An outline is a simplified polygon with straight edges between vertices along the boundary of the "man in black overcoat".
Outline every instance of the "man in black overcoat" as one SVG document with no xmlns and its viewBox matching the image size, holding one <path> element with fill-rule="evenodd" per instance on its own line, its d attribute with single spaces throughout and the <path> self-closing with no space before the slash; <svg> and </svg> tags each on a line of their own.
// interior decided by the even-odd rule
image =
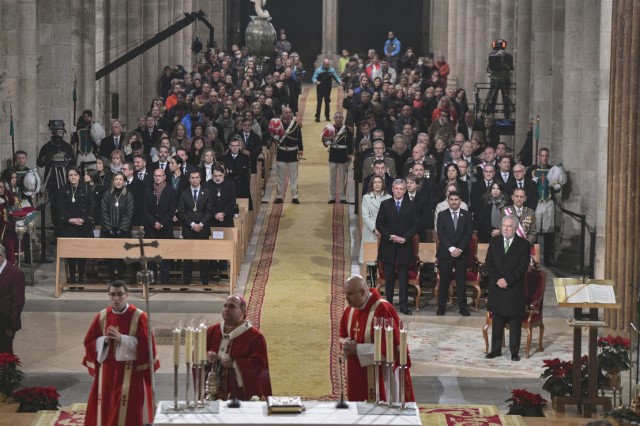
<svg viewBox="0 0 640 426">
<path fill-rule="evenodd" d="M 418 210 L 415 204 L 404 197 L 406 190 L 406 182 L 401 179 L 396 179 L 392 186 L 393 197 L 382 202 L 378 214 L 376 222 L 376 229 L 380 234 L 380 242 L 378 250 L 378 260 L 384 262 L 385 278 L 385 294 L 388 301 L 393 303 L 396 274 L 396 266 L 399 285 L 399 292 L 400 312 L 407 315 L 413 315 L 407 306 L 408 296 L 408 266 L 415 258 L 413 247 L 413 237 L 418 232 L 419 224 Z"/>
<path fill-rule="evenodd" d="M 505 216 L 502 221 L 501 230 L 502 235 L 495 236 L 490 241 L 485 263 L 490 282 L 487 310 L 493 313 L 492 330 L 492 351 L 485 357 L 490 359 L 500 356 L 504 332 L 505 321 L 509 322 L 509 344 L 512 361 L 520 361 L 519 353 L 521 336 L 521 319 L 525 312 L 525 290 L 524 285 L 525 277 L 530 261 L 530 243 L 516 234 L 518 220 L 512 216 Z"/>
</svg>

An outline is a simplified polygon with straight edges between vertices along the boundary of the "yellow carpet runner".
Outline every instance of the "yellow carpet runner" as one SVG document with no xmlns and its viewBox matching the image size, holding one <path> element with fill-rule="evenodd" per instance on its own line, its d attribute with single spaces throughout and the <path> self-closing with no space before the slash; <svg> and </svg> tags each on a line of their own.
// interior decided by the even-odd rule
<svg viewBox="0 0 640 426">
<path fill-rule="evenodd" d="M 315 123 L 313 114 L 316 104 L 316 92 L 314 88 L 306 88 L 301 99 L 301 107 L 297 119 L 303 123 L 304 160 L 299 163 L 299 205 L 292 204 L 288 188 L 284 204 L 272 204 L 275 194 L 275 187 L 268 206 L 246 292 L 249 298 L 249 318 L 265 335 L 268 347 L 271 379 L 274 395 L 298 395 L 306 398 L 320 399 L 338 396 L 340 387 L 339 364 L 340 349 L 337 339 L 338 324 L 344 307 L 343 283 L 350 269 L 349 207 L 341 204 L 328 205 L 328 154 L 321 142 L 320 134 L 325 123 Z M 341 103 L 339 91 L 333 88 L 332 112 Z"/>
</svg>

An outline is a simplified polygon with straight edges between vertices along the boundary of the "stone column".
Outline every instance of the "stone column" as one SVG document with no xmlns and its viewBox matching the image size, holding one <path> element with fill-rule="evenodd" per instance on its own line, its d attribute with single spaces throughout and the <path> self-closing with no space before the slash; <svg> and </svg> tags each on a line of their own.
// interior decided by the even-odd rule
<svg viewBox="0 0 640 426">
<path fill-rule="evenodd" d="M 171 40 L 173 45 L 171 62 L 173 63 L 171 65 L 184 65 L 184 45 L 185 41 L 184 34 L 184 30 L 182 30 L 173 35 L 169 40 Z M 172 0 L 173 7 L 172 8 L 172 12 L 169 18 L 169 22 L 173 22 L 179 17 L 183 16 L 184 8 L 183 10 L 184 0 Z"/>
<path fill-rule="evenodd" d="M 564 118 L 562 114 L 563 108 L 562 102 L 555 102 L 555 96 L 563 93 L 564 87 L 563 69 L 564 65 L 565 21 L 565 0 L 554 0 L 553 11 L 552 65 L 552 99 L 551 103 L 552 123 L 551 148 L 553 152 L 559 153 L 559 148 L 563 142 L 563 136 L 562 131 Z M 560 162 L 564 159 L 555 154 L 555 160 L 552 161 Z"/>
<path fill-rule="evenodd" d="M 501 37 L 500 27 L 501 23 L 501 12 L 502 0 L 489 0 L 489 23 L 488 21 L 489 40 L 493 41 Z"/>
<path fill-rule="evenodd" d="M 207 2 L 210 11 L 208 14 L 208 19 L 212 24 L 214 26 L 215 30 L 214 38 L 216 42 L 218 47 L 224 47 L 226 44 L 226 34 L 225 19 L 227 12 L 224 0 L 212 0 Z"/>
<path fill-rule="evenodd" d="M 465 74 L 464 87 L 467 93 L 471 94 L 473 92 L 473 88 L 475 73 L 475 53 L 476 47 L 475 38 L 476 34 L 475 31 L 476 1 L 470 1 L 467 3 L 466 26 L 465 59 Z"/>
<path fill-rule="evenodd" d="M 182 30 L 184 45 L 183 43 L 182 59 L 181 63 L 187 71 L 191 71 L 193 67 L 194 59 L 194 55 L 191 49 L 191 41 L 194 35 L 194 23 L 186 27 Z M 184 17 L 184 13 L 190 13 L 194 11 L 193 6 L 193 0 L 183 0 L 183 13 L 181 17 Z M 207 28 L 202 25 L 198 25 L 202 28 Z M 206 38 L 204 42 L 206 43 Z"/>
<path fill-rule="evenodd" d="M 446 59 L 450 67 L 450 74 L 448 80 L 453 84 L 457 84 L 457 80 L 459 73 L 457 58 L 458 29 L 457 25 L 458 13 L 458 0 L 449 0 L 448 21 L 448 47 Z"/>
<path fill-rule="evenodd" d="M 143 54 L 142 61 L 143 65 L 143 98 L 142 103 L 143 109 L 140 114 L 144 115 L 148 110 L 152 99 L 158 95 L 158 79 L 164 67 L 159 65 L 159 55 L 158 46 L 154 46 Z M 157 11 L 157 3 L 153 2 L 143 2 L 142 19 L 142 31 L 144 35 L 151 34 L 157 32 L 159 27 L 158 25 L 159 19 Z"/>
<path fill-rule="evenodd" d="M 596 170 L 607 170 L 607 149 L 608 145 L 610 88 L 611 81 L 610 77 L 612 48 L 611 44 L 612 36 L 612 14 L 613 0 L 601 0 L 600 5 L 600 17 L 599 64 L 598 133 L 598 149 Z M 606 251 L 607 202 L 598 202 L 596 209 L 596 259 L 594 271 L 596 278 L 603 278 L 605 273 Z M 607 201 L 607 179 L 598 179 L 596 183 L 596 196 L 598 200 Z"/>
<path fill-rule="evenodd" d="M 467 7 L 469 0 L 458 0 L 457 16 L 456 55 L 456 61 L 457 67 L 456 74 L 458 86 L 466 88 L 465 83 L 465 79 L 466 51 L 465 47 L 466 45 L 467 23 L 466 21 Z"/>
<path fill-rule="evenodd" d="M 633 0 L 618 0 L 613 3 L 611 39 L 616 41 L 611 50 L 611 62 L 608 143 L 606 225 L 605 278 L 614 280 L 618 290 L 618 299 L 622 304 L 622 310 L 605 310 L 605 318 L 613 330 L 627 330 L 629 322 L 637 321 L 636 300 L 638 295 L 637 286 L 640 281 L 640 252 L 637 247 L 640 236 L 640 224 L 637 219 L 640 190 L 640 174 L 637 166 L 640 161 L 640 151 L 636 148 L 640 142 L 637 119 L 639 112 L 640 90 L 638 82 L 640 71 L 640 4 Z"/>
<path fill-rule="evenodd" d="M 105 37 L 106 31 L 106 25 L 108 21 L 107 14 L 108 7 L 106 2 L 98 1 L 95 4 L 95 49 L 93 61 L 94 63 L 94 72 L 101 68 L 104 62 L 106 47 L 106 41 L 109 37 Z M 103 77 L 98 81 L 94 81 L 95 95 L 94 120 L 98 121 L 104 124 L 107 120 L 108 113 L 107 109 L 107 102 L 108 92 L 106 83 L 109 79 Z"/>
<path fill-rule="evenodd" d="M 517 11 L 516 22 L 516 31 L 514 56 L 515 70 L 516 94 L 516 118 L 515 141 L 516 155 L 520 150 L 525 141 L 528 130 L 528 122 L 536 114 L 530 110 L 531 95 L 531 33 L 532 27 L 531 22 L 532 4 L 532 0 L 518 0 L 516 7 Z M 536 159 L 535 155 L 531 158 Z"/>
<path fill-rule="evenodd" d="M 146 111 L 147 105 L 143 106 L 143 89 L 144 85 L 143 76 L 143 56 L 137 56 L 129 61 L 126 65 L 125 86 L 125 91 L 124 96 L 126 104 L 126 119 L 128 124 L 127 130 L 134 130 L 137 126 L 137 117 L 143 115 Z M 126 17 L 127 45 L 143 38 L 143 25 L 141 25 L 140 19 L 143 15 L 143 7 L 142 2 L 127 2 Z M 160 75 L 156 72 L 146 77 L 155 79 Z M 129 47 L 126 51 L 130 50 Z"/>
<path fill-rule="evenodd" d="M 1 0 L 0 5 L 0 56 L 0 72 L 3 76 L 0 80 L 0 152 L 0 166 L 4 169 L 12 160 L 11 138 L 9 136 L 10 110 L 10 103 L 14 113 L 15 148 L 27 151 L 29 156 L 29 165 L 35 166 L 35 158 L 39 148 L 45 142 L 38 133 L 39 115 L 35 112 L 47 105 L 38 102 L 38 75 L 36 71 L 38 66 L 37 2 L 35 0 L 18 2 L 7 0 Z"/>
<path fill-rule="evenodd" d="M 490 44 L 487 39 L 488 33 L 486 23 L 489 15 L 488 6 L 488 0 L 476 0 L 475 39 L 475 67 L 474 75 L 475 75 L 473 83 L 487 81 L 486 65 L 488 52 L 490 51 Z"/>
<path fill-rule="evenodd" d="M 552 79 L 553 72 L 552 63 L 552 36 L 553 0 L 537 0 L 532 2 L 532 21 L 533 35 L 531 45 L 531 55 L 533 80 L 532 91 L 532 114 L 540 113 L 540 147 L 550 145 L 552 136 L 551 131 L 552 116 L 551 111 Z M 534 156 L 534 163 L 538 157 Z"/>
<path fill-rule="evenodd" d="M 338 16 L 337 0 L 323 0 L 322 19 L 323 23 L 322 44 L 322 50 L 315 63 L 319 66 L 324 58 L 328 58 L 332 60 L 332 65 L 336 65 L 335 59 L 337 58 L 337 14 Z M 380 52 L 380 56 L 382 56 L 382 52 Z"/>
<path fill-rule="evenodd" d="M 436 56 L 441 54 L 447 56 L 448 30 L 446 26 L 448 22 L 449 4 L 448 4 L 450 0 L 440 0 L 442 1 L 431 2 L 431 15 L 430 22 L 431 20 L 430 31 L 431 35 L 430 39 L 431 49 Z"/>
<path fill-rule="evenodd" d="M 81 49 L 82 47 L 82 62 L 83 76 L 82 93 L 79 94 L 82 98 L 83 109 L 86 108 L 94 110 L 94 118 L 95 116 L 96 97 L 95 86 L 95 63 L 96 41 L 95 35 L 96 19 L 96 0 L 84 0 L 82 4 L 81 24 L 82 38 Z"/>
<path fill-rule="evenodd" d="M 164 66 L 172 66 L 172 56 L 173 42 L 169 39 L 162 42 L 157 46 L 158 52 L 158 67 L 161 73 Z M 158 18 L 157 22 L 158 28 L 166 28 L 171 20 L 172 13 L 171 0 L 158 0 L 157 5 L 157 12 Z M 168 94 L 162 94 L 162 97 L 166 98 Z"/>
<path fill-rule="evenodd" d="M 110 31 L 107 33 L 111 38 L 111 48 L 110 57 L 107 63 L 116 60 L 123 52 L 123 46 L 127 45 L 127 0 L 112 0 L 110 13 L 111 25 Z M 118 112 L 118 118 L 122 125 L 125 131 L 129 130 L 127 120 L 128 113 L 126 100 L 127 98 L 127 81 L 126 66 L 122 66 L 109 75 L 111 82 L 110 89 L 111 93 L 119 93 Z M 116 105 L 111 105 L 112 115 L 116 108 Z"/>
<path fill-rule="evenodd" d="M 506 40 L 508 45 L 508 49 L 515 47 L 514 26 L 515 8 L 515 4 L 514 0 L 502 0 L 501 10 L 500 15 L 500 33 L 499 38 Z"/>
</svg>

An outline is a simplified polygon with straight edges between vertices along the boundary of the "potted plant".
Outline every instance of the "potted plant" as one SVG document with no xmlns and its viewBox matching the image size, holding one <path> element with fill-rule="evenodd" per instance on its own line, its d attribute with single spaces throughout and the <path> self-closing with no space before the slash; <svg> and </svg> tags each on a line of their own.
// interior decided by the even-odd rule
<svg viewBox="0 0 640 426">
<path fill-rule="evenodd" d="M 529 392 L 525 389 L 512 389 L 512 396 L 505 402 L 512 402 L 508 405 L 509 411 L 507 414 L 512 415 L 519 415 L 525 417 L 544 417 L 543 408 L 547 402 L 540 394 L 536 394 Z"/>
<path fill-rule="evenodd" d="M 604 385 L 609 388 L 617 388 L 621 386 L 621 372 L 629 370 L 630 366 L 630 362 L 629 353 L 631 344 L 630 340 L 619 336 L 609 336 L 599 338 L 597 344 L 599 348 L 598 361 L 599 368 L 606 373 L 606 379 Z"/>
<path fill-rule="evenodd" d="M 563 361 L 558 358 L 543 360 L 543 366 L 545 369 L 540 377 L 543 382 L 543 389 L 549 392 L 552 399 L 555 399 L 556 396 L 562 396 L 571 395 L 573 390 L 573 361 Z M 588 356 L 586 355 L 581 358 L 581 393 L 586 397 L 588 389 Z"/>
<path fill-rule="evenodd" d="M 17 412 L 36 412 L 40 410 L 57 410 L 60 405 L 58 400 L 60 396 L 55 387 L 27 387 L 13 393 L 12 396 L 14 400 L 20 404 Z"/>
<path fill-rule="evenodd" d="M 4 402 L 20 385 L 24 376 L 23 372 L 19 369 L 20 363 L 20 359 L 15 355 L 8 353 L 0 353 L 0 402 Z"/>
</svg>

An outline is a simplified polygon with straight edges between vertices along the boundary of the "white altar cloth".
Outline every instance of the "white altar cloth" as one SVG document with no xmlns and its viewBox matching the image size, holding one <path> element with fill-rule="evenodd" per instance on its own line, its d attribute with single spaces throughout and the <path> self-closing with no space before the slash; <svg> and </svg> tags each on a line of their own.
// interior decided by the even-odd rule
<svg viewBox="0 0 640 426">
<path fill-rule="evenodd" d="M 348 409 L 335 409 L 335 402 L 304 401 L 305 411 L 299 414 L 278 414 L 268 415 L 266 402 L 257 402 L 243 401 L 241 407 L 237 409 L 228 408 L 225 402 L 221 400 L 219 414 L 178 413 L 174 414 L 161 414 L 159 408 L 156 413 L 154 425 L 216 425 L 221 424 L 244 425 L 369 425 L 422 425 L 417 408 L 413 415 L 359 415 L 357 410 L 356 403 L 350 403 Z M 410 403 L 410 407 L 416 407 L 414 403 Z"/>
</svg>

